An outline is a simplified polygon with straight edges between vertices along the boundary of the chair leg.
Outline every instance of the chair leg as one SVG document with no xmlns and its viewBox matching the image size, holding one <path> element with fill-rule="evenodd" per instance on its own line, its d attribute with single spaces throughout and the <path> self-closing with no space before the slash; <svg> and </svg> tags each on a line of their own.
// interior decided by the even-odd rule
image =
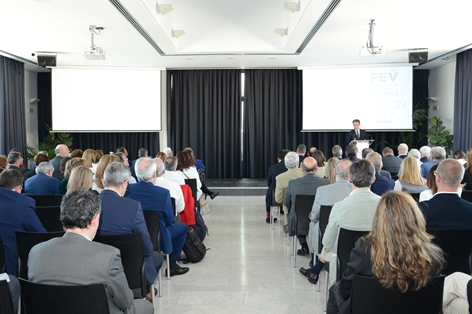
<svg viewBox="0 0 472 314">
<path fill-rule="evenodd" d="M 162 297 L 161 286 L 161 271 L 159 271 L 158 276 L 158 296 L 161 297 Z"/>
<path fill-rule="evenodd" d="M 326 312 L 327 310 L 328 293 L 329 289 L 328 284 L 329 286 L 329 272 L 326 272 L 325 285 L 325 298 L 324 307 L 323 311 Z"/>
<path fill-rule="evenodd" d="M 274 206 L 270 206 L 270 219 L 271 229 L 274 230 Z"/>
<path fill-rule="evenodd" d="M 320 279 L 320 284 L 317 285 L 317 292 L 320 292 L 321 281 Z M 320 271 L 320 275 L 321 277 L 321 273 Z"/>
<path fill-rule="evenodd" d="M 166 254 L 167 266 L 167 280 L 170 280 L 170 259 L 169 254 Z"/>
<path fill-rule="evenodd" d="M 293 239 L 293 252 L 292 250 L 293 258 L 293 268 L 296 268 L 296 237 L 294 234 Z"/>
</svg>

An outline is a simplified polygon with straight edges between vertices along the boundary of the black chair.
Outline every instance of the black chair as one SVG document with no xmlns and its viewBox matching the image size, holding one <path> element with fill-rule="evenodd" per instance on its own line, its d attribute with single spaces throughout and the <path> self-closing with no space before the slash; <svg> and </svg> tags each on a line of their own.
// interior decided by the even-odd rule
<svg viewBox="0 0 472 314">
<path fill-rule="evenodd" d="M 429 232 L 435 236 L 433 240 L 434 243 L 441 247 L 445 254 L 446 267 L 440 272 L 445 275 L 449 275 L 457 271 L 470 274 L 471 270 L 469 260 L 472 250 L 472 230 L 446 230 L 442 231 L 437 231 Z"/>
<path fill-rule="evenodd" d="M 161 252 L 160 243 L 160 225 L 159 214 L 157 211 L 143 210 L 143 212 L 146 224 L 153 246 L 153 251 Z M 169 254 L 166 254 L 167 265 L 167 269 L 171 270 L 170 269 L 170 265 Z M 170 272 L 168 270 L 167 279 L 170 280 Z M 159 271 L 159 284 L 160 286 L 161 275 Z M 160 294 L 160 288 L 159 291 Z"/>
<path fill-rule="evenodd" d="M 463 190 L 461 196 L 461 198 L 469 202 L 472 202 L 472 191 L 468 190 Z"/>
<path fill-rule="evenodd" d="M 19 263 L 19 278 L 28 279 L 28 269 L 27 265 L 29 253 L 32 248 L 36 245 L 40 243 L 44 242 L 56 237 L 62 237 L 64 234 L 64 232 L 26 232 L 16 231 L 16 237 L 18 253 Z"/>
<path fill-rule="evenodd" d="M 309 225 L 310 221 L 309 217 L 314 201 L 315 195 L 295 195 L 295 216 L 296 220 L 295 229 L 291 230 L 291 234 L 290 234 L 293 238 L 293 267 L 296 268 L 296 236 L 307 236 L 309 231 Z"/>
<path fill-rule="evenodd" d="M 175 198 L 171 197 L 171 203 L 173 211 L 174 218 L 177 214 L 176 209 L 176 207 Z"/>
<path fill-rule="evenodd" d="M 35 194 L 27 194 L 25 195 L 34 199 L 36 203 L 36 206 L 60 206 L 62 199 L 63 195 L 59 194 L 43 195 Z"/>
<path fill-rule="evenodd" d="M 0 313 L 5 314 L 16 314 L 14 311 L 13 302 L 8 283 L 4 280 L 3 280 L 1 281 L 0 282 Z"/>
<path fill-rule="evenodd" d="M 318 251 L 318 255 L 321 254 L 322 250 L 322 241 L 327 225 L 329 221 L 329 217 L 332 209 L 332 206 L 323 205 L 320 207 L 319 228 Z M 329 266 L 330 268 L 329 262 L 327 262 L 324 267 L 325 273 L 326 271 L 325 282 L 325 295 L 327 301 L 328 299 L 328 294 L 329 270 Z M 326 302 L 324 305 L 324 309 L 326 312 Z M 318 291 L 320 291 L 320 285 L 318 285 Z"/>
<path fill-rule="evenodd" d="M 408 291 L 402 294 L 399 290 L 391 289 L 384 289 L 376 278 L 355 275 L 352 283 L 350 305 L 352 314 L 375 314 L 379 313 L 386 314 L 402 314 L 406 313 L 425 314 L 437 314 L 442 313 L 443 290 L 444 282 L 444 276 L 434 277 L 427 286 L 417 291 Z"/>
<path fill-rule="evenodd" d="M 4 249 L 3 242 L 0 236 L 0 273 L 4 273 L 6 268 L 6 259 Z"/>
<path fill-rule="evenodd" d="M 63 231 L 63 226 L 60 220 L 60 206 L 36 206 L 36 214 L 43 226 L 48 232 Z"/>
<path fill-rule="evenodd" d="M 337 282 L 341 279 L 342 274 L 343 274 L 347 267 L 347 263 L 349 262 L 350 254 L 356 243 L 359 238 L 369 233 L 371 231 L 359 231 L 349 230 L 342 228 L 340 228 L 338 236 L 337 257 Z"/>
<path fill-rule="evenodd" d="M 105 314 L 109 313 L 108 301 L 104 284 L 78 285 L 49 285 L 34 283 L 20 278 L 22 301 L 26 314 L 61 314 L 65 313 L 72 314 L 80 314 L 84 313 L 93 314 Z"/>
<path fill-rule="evenodd" d="M 419 199 L 420 193 L 410 193 L 410 194 L 415 201 L 418 202 L 419 202 Z"/>
<path fill-rule="evenodd" d="M 398 180 L 398 172 L 390 172 L 391 176 L 391 177 L 394 181 Z"/>
<path fill-rule="evenodd" d="M 197 183 L 196 179 L 185 179 L 185 184 L 186 184 L 191 188 L 193 199 L 194 197 L 194 206 L 198 212 L 199 209 L 198 208 L 197 189 Z"/>
<path fill-rule="evenodd" d="M 145 297 L 147 292 L 146 289 L 144 256 L 144 247 L 141 233 L 135 233 L 131 234 L 107 235 L 99 235 L 95 236 L 94 241 L 115 247 L 119 249 L 121 253 L 121 257 L 124 270 L 128 283 L 129 287 L 133 292 L 135 299 Z"/>
</svg>

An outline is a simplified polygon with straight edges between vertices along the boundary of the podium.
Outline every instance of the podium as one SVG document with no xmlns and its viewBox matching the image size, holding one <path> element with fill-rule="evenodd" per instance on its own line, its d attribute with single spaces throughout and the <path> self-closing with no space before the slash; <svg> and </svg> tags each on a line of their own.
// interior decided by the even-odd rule
<svg viewBox="0 0 472 314">
<path fill-rule="evenodd" d="M 358 149 L 357 158 L 362 159 L 362 151 L 364 148 L 368 148 L 374 141 L 375 140 L 353 140 L 349 143 L 352 144 L 356 144 L 356 145 Z"/>
</svg>

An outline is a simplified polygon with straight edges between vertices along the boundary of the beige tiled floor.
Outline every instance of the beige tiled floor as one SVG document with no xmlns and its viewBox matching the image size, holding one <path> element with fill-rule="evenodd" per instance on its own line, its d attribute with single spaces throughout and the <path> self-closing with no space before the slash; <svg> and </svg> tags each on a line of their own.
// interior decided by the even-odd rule
<svg viewBox="0 0 472 314">
<path fill-rule="evenodd" d="M 196 264 L 186 264 L 191 269 L 186 275 L 172 277 L 169 282 L 162 273 L 162 297 L 157 300 L 158 313 L 322 313 L 324 298 L 324 284 L 321 284 L 321 292 L 316 292 L 316 287 L 308 282 L 298 271 L 299 266 L 308 267 L 309 257 L 297 257 L 297 267 L 293 268 L 291 252 L 291 245 L 287 246 L 287 240 L 284 236 L 281 224 L 277 221 L 273 231 L 265 221 L 264 196 L 246 196 L 240 197 L 220 196 L 209 202 L 212 212 L 204 216 L 210 234 L 203 243 L 209 248 L 203 261 Z"/>
</svg>

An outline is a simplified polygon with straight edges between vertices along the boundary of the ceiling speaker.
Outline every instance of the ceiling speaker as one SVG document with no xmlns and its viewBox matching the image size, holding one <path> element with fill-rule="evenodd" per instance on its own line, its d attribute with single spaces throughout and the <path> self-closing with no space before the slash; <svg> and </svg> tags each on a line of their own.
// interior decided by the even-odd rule
<svg viewBox="0 0 472 314">
<path fill-rule="evenodd" d="M 428 60 L 428 50 L 426 49 L 412 49 L 414 50 L 409 50 L 409 63 L 420 63 L 418 64 L 426 63 Z"/>
<path fill-rule="evenodd" d="M 37 57 L 38 66 L 49 67 L 55 67 L 56 65 L 56 54 L 38 54 Z"/>
</svg>

